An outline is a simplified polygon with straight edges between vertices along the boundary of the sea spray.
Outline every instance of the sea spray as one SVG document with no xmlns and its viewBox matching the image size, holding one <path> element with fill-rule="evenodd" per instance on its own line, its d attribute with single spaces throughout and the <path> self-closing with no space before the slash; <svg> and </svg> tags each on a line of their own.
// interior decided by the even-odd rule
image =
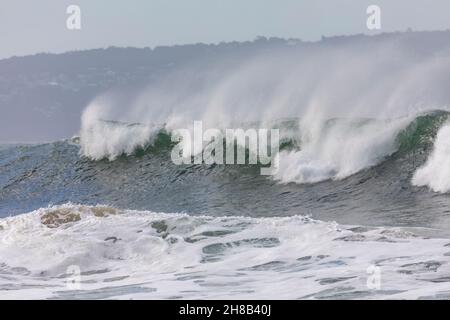
<svg viewBox="0 0 450 320">
<path fill-rule="evenodd" d="M 0 298 L 103 299 L 107 298 L 164 299 L 176 296 L 183 299 L 217 298 L 222 299 L 272 299 L 283 298 L 350 299 L 375 298 L 408 299 L 448 294 L 448 286 L 445 282 L 449 262 L 447 239 L 425 238 L 399 228 L 364 228 L 314 220 L 303 216 L 262 218 L 191 216 L 184 214 L 123 210 L 108 207 L 67 204 L 37 210 L 31 213 L 0 219 Z M 371 276 L 367 271 L 373 265 L 380 269 L 380 290 L 374 290 L 367 286 L 367 279 Z M 75 268 L 79 271 L 79 288 L 75 289 L 68 283 Z M 59 225 L 48 224 L 47 216 L 58 216 Z M 74 216 L 78 219 L 67 219 Z"/>
</svg>

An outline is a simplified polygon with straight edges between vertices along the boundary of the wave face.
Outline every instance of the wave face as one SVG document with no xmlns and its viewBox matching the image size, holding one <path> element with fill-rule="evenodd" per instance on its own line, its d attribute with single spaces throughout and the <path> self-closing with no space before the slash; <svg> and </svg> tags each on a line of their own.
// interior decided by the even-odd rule
<svg viewBox="0 0 450 320">
<path fill-rule="evenodd" d="M 103 206 L 93 207 L 67 204 L 42 209 L 26 214 L 0 220 L 0 297 L 19 299 L 25 297 L 55 299 L 128 299 L 132 298 L 161 299 L 266 299 L 270 298 L 291 299 L 432 298 L 448 298 L 448 274 L 450 263 L 446 239 L 430 239 L 399 228 L 369 228 L 353 226 L 342 226 L 335 223 L 317 221 L 301 216 L 280 218 L 211 217 L 124 210 Z M 366 286 L 371 268 L 380 268 L 380 290 L 372 290 Z"/>
<path fill-rule="evenodd" d="M 81 146 L 81 153 L 86 156 L 94 160 L 100 160 L 106 157 L 112 161 L 122 154 L 130 155 L 134 153 L 137 149 L 142 148 L 153 143 L 155 137 L 159 131 L 157 128 L 140 124 L 125 124 L 113 121 L 95 121 L 95 125 L 83 123 L 82 132 L 83 138 L 83 142 Z"/>
</svg>

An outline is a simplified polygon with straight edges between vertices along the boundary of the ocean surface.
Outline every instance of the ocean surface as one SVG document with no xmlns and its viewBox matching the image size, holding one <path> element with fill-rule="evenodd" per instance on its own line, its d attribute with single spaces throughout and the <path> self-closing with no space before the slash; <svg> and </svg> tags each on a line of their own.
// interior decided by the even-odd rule
<svg viewBox="0 0 450 320">
<path fill-rule="evenodd" d="M 286 119 L 270 124 L 281 131 L 280 169 L 271 176 L 261 176 L 259 165 L 175 165 L 170 157 L 173 146 L 168 131 L 154 126 L 98 121 L 83 128 L 79 137 L 55 142 L 36 144 L 5 144 L 0 147 L 0 298 L 93 299 L 343 299 L 450 299 L 450 128 L 448 112 L 437 110 L 417 113 L 406 117 L 385 119 L 363 118 L 329 118 L 307 134 L 302 131 L 302 119 Z M 377 286 L 370 285 L 375 273 Z"/>
</svg>

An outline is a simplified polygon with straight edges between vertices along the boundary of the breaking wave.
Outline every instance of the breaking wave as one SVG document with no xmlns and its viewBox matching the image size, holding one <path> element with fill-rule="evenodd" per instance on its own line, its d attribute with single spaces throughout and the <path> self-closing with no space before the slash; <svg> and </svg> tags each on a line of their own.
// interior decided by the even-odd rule
<svg viewBox="0 0 450 320">
<path fill-rule="evenodd" d="M 280 165 L 273 179 L 284 183 L 292 182 L 301 183 L 314 183 L 330 179 L 339 180 L 376 165 L 387 159 L 396 152 L 412 152 L 429 144 L 448 117 L 448 113 L 443 111 L 433 111 L 416 116 L 389 120 L 369 119 L 330 119 L 311 126 L 307 119 L 278 121 L 268 124 L 273 128 L 279 128 L 282 133 L 281 140 Z M 171 142 L 170 133 L 160 126 L 135 123 L 131 124 L 102 120 L 94 122 L 89 128 L 83 127 L 81 139 L 81 154 L 95 160 L 108 159 L 113 160 L 122 155 L 132 155 L 137 153 L 162 149 L 169 149 L 175 144 Z M 426 167 L 440 168 L 443 161 L 450 161 L 445 145 L 447 139 L 439 133 L 436 143 L 437 150 L 429 157 L 436 159 Z M 413 179 L 415 185 L 429 185 L 429 183 L 421 183 L 423 175 L 427 175 L 422 167 Z M 439 174 L 440 183 L 450 183 L 446 175 Z M 446 191 L 446 187 L 432 187 L 436 191 Z M 261 128 L 261 123 L 252 124 Z M 437 169 L 425 169 L 429 172 Z M 445 126 L 440 130 L 445 130 Z"/>
<path fill-rule="evenodd" d="M 446 123 L 439 129 L 434 143 L 434 147 L 425 164 L 416 171 L 411 182 L 417 186 L 427 186 L 435 192 L 450 192 L 450 124 Z"/>
<path fill-rule="evenodd" d="M 449 247 L 450 213 L 450 140 L 448 76 L 450 71 L 447 46 L 420 45 L 424 50 L 412 50 L 405 37 L 375 37 L 374 41 L 307 44 L 300 49 L 268 48 L 254 52 L 219 55 L 201 62 L 191 60 L 152 80 L 146 89 L 114 90 L 97 97 L 84 109 L 79 136 L 71 140 L 31 145 L 0 145 L 0 298 L 169 298 L 174 299 L 283 298 L 340 299 L 365 298 L 449 298 L 450 251 Z M 280 170 L 270 177 L 260 175 L 259 165 L 173 164 L 170 155 L 174 146 L 170 133 L 182 128 L 192 131 L 193 121 L 202 120 L 204 129 L 280 128 Z M 380 270 L 380 289 L 374 290 L 367 286 L 368 270 Z M 78 269 L 79 288 L 68 286 Z"/>
</svg>

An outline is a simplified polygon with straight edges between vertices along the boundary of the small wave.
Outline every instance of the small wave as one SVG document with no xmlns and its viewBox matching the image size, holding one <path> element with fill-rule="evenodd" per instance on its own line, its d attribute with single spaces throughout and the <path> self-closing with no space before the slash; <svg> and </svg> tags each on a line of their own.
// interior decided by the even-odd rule
<svg viewBox="0 0 450 320">
<path fill-rule="evenodd" d="M 2 298 L 20 297 L 49 298 L 123 298 L 242 298 L 264 299 L 277 298 L 344 298 L 416 298 L 436 295 L 446 290 L 435 283 L 448 281 L 445 271 L 450 262 L 446 239 L 425 239 L 409 231 L 396 228 L 370 228 L 354 226 L 343 226 L 330 222 L 323 222 L 300 216 L 285 218 L 212 217 L 124 210 L 109 207 L 66 204 L 47 208 L 0 220 L 0 290 Z M 381 290 L 371 290 L 366 285 L 369 266 L 379 267 L 381 274 Z M 79 270 L 80 287 L 75 289 L 66 284 L 73 279 L 67 270 Z"/>
</svg>

